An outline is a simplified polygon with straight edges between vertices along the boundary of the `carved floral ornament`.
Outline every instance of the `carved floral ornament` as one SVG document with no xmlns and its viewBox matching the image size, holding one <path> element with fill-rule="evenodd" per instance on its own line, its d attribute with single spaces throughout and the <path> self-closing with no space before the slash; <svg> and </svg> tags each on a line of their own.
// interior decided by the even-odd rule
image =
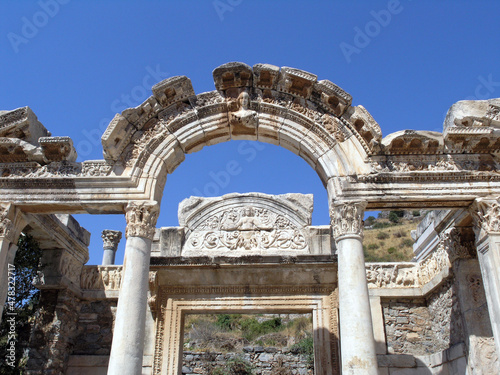
<svg viewBox="0 0 500 375">
<path fill-rule="evenodd" d="M 23 217 L 19 210 L 16 209 L 12 203 L 5 203 L 0 205 L 0 239 L 4 238 L 8 240 L 13 243 L 15 243 L 24 223 Z"/>
<path fill-rule="evenodd" d="M 126 208 L 126 219 L 127 223 L 126 232 L 126 237 L 142 237 L 152 239 L 155 232 L 155 227 L 159 214 L 159 207 L 156 201 L 143 201 L 135 202 L 133 201 L 128 204 Z"/>
<path fill-rule="evenodd" d="M 355 202 L 350 202 L 334 203 L 330 213 L 332 227 L 334 236 L 337 240 L 342 236 L 350 235 L 363 236 L 363 218 L 366 202 L 362 201 L 357 201 Z"/>
<path fill-rule="evenodd" d="M 475 201 L 471 207 L 471 213 L 474 220 L 476 235 L 476 239 L 478 239 L 481 230 L 487 234 L 494 233 L 500 233 L 500 197 L 494 199 L 479 198 Z"/>
</svg>

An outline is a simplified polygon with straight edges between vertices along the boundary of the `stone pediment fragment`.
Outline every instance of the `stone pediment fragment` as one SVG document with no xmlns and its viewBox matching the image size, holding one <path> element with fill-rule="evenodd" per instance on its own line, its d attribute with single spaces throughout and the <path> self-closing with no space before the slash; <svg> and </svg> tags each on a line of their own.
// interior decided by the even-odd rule
<svg viewBox="0 0 500 375">
<path fill-rule="evenodd" d="M 50 132 L 39 122 L 36 116 L 29 107 L 23 107 L 8 111 L 3 111 L 0 114 L 0 137 L 11 138 L 16 138 L 33 145 L 38 145 L 38 139 L 41 137 L 45 137 L 50 136 Z"/>
<path fill-rule="evenodd" d="M 51 162 L 68 161 L 72 162 L 76 161 L 77 154 L 72 141 L 70 137 L 43 137 L 39 139 L 39 140 L 43 153 L 47 161 Z"/>
<path fill-rule="evenodd" d="M 384 148 L 383 151 L 386 155 L 400 155 L 404 154 L 408 155 L 415 154 L 439 154 L 443 153 L 443 138 L 441 133 L 429 131 L 404 130 L 390 134 L 381 141 Z"/>
<path fill-rule="evenodd" d="M 363 106 L 360 105 L 355 107 L 349 107 L 343 116 L 349 123 L 352 129 L 356 131 L 360 138 L 360 141 L 364 143 L 375 154 L 381 150 L 382 132 L 380 126 Z"/>
<path fill-rule="evenodd" d="M 449 110 L 444 123 L 444 135 L 445 143 L 450 152 L 471 153 L 492 153 L 500 151 L 500 99 L 490 99 L 492 100 L 474 101 L 460 101 L 454 104 Z"/>
<path fill-rule="evenodd" d="M 186 238 L 184 247 L 182 251 L 183 255 L 197 255 L 204 254 L 237 256 L 263 254 L 270 255 L 289 251 L 307 253 L 309 248 L 308 241 L 308 227 L 311 223 L 313 203 L 312 195 L 290 194 L 276 196 L 257 193 L 239 194 L 235 193 L 216 198 L 210 198 L 192 197 L 185 200 L 179 206 L 179 224 L 186 228 Z"/>
<path fill-rule="evenodd" d="M 304 98 L 305 99 L 309 99 L 312 93 L 313 87 L 317 80 L 317 76 L 311 73 L 301 70 L 293 68 L 287 67 L 282 67 L 280 77 L 278 84 L 278 91 L 287 93 Z"/>
<path fill-rule="evenodd" d="M 224 91 L 230 89 L 249 87 L 253 85 L 253 75 L 252 68 L 246 64 L 239 62 L 230 62 L 217 67 L 213 72 L 213 77 L 215 86 L 218 91 Z"/>
<path fill-rule="evenodd" d="M 160 82 L 152 87 L 152 91 L 154 96 L 163 107 L 168 107 L 168 106 L 180 101 L 185 100 L 195 95 L 193 87 L 190 79 L 184 76 L 176 76 L 164 80 Z"/>
<path fill-rule="evenodd" d="M 329 111 L 332 111 L 336 116 L 341 116 L 352 103 L 352 96 L 336 85 L 332 82 L 328 80 L 322 80 L 315 83 L 313 89 L 312 97 L 317 97 L 317 102 L 321 104 L 322 107 Z"/>
</svg>

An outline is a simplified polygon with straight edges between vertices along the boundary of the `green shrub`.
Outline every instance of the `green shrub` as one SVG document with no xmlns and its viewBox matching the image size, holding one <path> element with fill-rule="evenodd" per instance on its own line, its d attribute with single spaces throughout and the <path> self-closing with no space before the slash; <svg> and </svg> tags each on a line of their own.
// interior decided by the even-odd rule
<svg viewBox="0 0 500 375">
<path fill-rule="evenodd" d="M 210 375 L 253 375 L 253 369 L 250 363 L 244 359 L 240 357 L 235 357 L 228 360 L 224 366 L 219 366 L 214 369 L 210 371 Z"/>
<path fill-rule="evenodd" d="M 277 332 L 284 328 L 283 327 L 281 322 L 281 318 L 277 317 L 272 318 L 274 319 L 267 320 L 260 323 L 257 319 L 253 318 L 243 319 L 240 321 L 241 329 L 243 332 L 243 337 L 248 340 L 251 341 L 257 337 L 271 332 Z"/>
<path fill-rule="evenodd" d="M 313 368 L 314 364 L 314 352 L 313 337 L 311 336 L 307 336 L 307 337 L 290 347 L 290 351 L 295 354 L 302 354 L 307 356 L 307 360 L 308 366 L 309 368 Z"/>
<path fill-rule="evenodd" d="M 389 221 L 390 221 L 395 224 L 399 222 L 399 217 L 396 213 L 395 211 L 391 211 L 389 215 Z"/>
<path fill-rule="evenodd" d="M 403 239 L 400 244 L 400 248 L 411 247 L 413 246 L 413 241 L 410 239 Z"/>
<path fill-rule="evenodd" d="M 370 244 L 368 246 L 368 250 L 377 250 L 379 247 L 379 245 L 375 243 Z"/>
<path fill-rule="evenodd" d="M 365 221 L 365 225 L 368 226 L 370 226 L 374 224 L 375 220 L 376 220 L 374 216 L 369 216 Z"/>
<path fill-rule="evenodd" d="M 387 233 L 385 232 L 378 232 L 376 236 L 377 239 L 382 240 L 389 238 L 391 236 Z"/>
<path fill-rule="evenodd" d="M 387 248 L 389 249 L 387 250 L 389 254 L 391 254 L 397 251 L 396 250 L 394 247 L 389 247 L 391 248 Z"/>
<path fill-rule="evenodd" d="M 419 217 L 420 215 L 420 211 L 416 210 L 414 210 L 413 212 L 412 210 L 412 215 L 415 217 Z"/>
<path fill-rule="evenodd" d="M 239 323 L 239 321 L 241 318 L 241 314 L 218 314 L 217 317 L 215 324 L 217 326 L 221 329 L 225 331 L 231 331 L 238 327 Z"/>
<path fill-rule="evenodd" d="M 396 230 L 393 234 L 394 237 L 397 238 L 406 237 L 407 233 L 401 230 L 397 231 Z"/>
<path fill-rule="evenodd" d="M 382 222 L 377 222 L 373 224 L 372 228 L 375 229 L 381 229 L 386 228 L 391 226 L 391 224 L 390 223 Z"/>
</svg>

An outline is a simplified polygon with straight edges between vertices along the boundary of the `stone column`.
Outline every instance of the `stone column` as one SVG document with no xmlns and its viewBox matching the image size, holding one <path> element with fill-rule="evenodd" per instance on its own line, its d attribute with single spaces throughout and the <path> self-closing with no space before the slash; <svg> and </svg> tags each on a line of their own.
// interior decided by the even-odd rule
<svg viewBox="0 0 500 375">
<path fill-rule="evenodd" d="M 155 232 L 155 226 L 159 211 L 157 203 L 150 201 L 130 202 L 126 208 L 126 218 L 127 222 L 126 235 L 127 240 L 126 244 L 123 276 L 119 295 L 108 371 L 109 375 L 137 375 L 142 373 L 142 366 L 144 343 L 149 271 L 151 247 L 152 240 Z"/>
<path fill-rule="evenodd" d="M 8 282 L 9 273 L 15 269 L 8 265 L 13 263 L 17 249 L 17 241 L 21 231 L 25 225 L 25 222 L 20 211 L 15 208 L 11 203 L 7 203 L 3 204 L 0 204 L 0 319 L 2 318 L 4 306 L 7 297 L 9 284 Z"/>
<path fill-rule="evenodd" d="M 474 229 L 478 256 L 490 318 L 493 334 L 498 356 L 500 357 L 500 207 L 499 198 L 495 199 L 478 198 L 471 207 L 471 211 L 474 221 Z"/>
<path fill-rule="evenodd" d="M 117 249 L 119 243 L 122 236 L 122 232 L 118 231 L 110 230 L 102 230 L 103 248 L 103 256 L 102 265 L 115 265 L 115 256 Z"/>
<path fill-rule="evenodd" d="M 343 375 L 378 375 L 378 369 L 373 330 L 369 296 L 366 275 L 362 241 L 363 219 L 366 202 L 341 202 L 333 204 L 331 215 L 333 232 L 337 247 L 338 257 L 339 303 L 341 355 L 342 371 Z"/>
</svg>

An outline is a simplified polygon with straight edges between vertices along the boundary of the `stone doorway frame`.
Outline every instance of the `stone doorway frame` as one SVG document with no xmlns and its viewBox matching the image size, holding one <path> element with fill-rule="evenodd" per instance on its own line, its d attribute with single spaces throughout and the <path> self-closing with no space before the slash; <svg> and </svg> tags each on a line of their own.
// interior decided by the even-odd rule
<svg viewBox="0 0 500 375">
<path fill-rule="evenodd" d="M 339 330 L 338 319 L 338 294 L 335 288 L 323 286 L 285 287 L 277 286 L 252 288 L 247 286 L 237 287 L 181 287 L 173 287 L 161 288 L 159 292 L 161 304 L 156 321 L 155 350 L 152 374 L 157 375 L 177 375 L 181 373 L 182 361 L 183 331 L 184 317 L 189 314 L 231 313 L 312 313 L 313 319 L 314 362 L 315 374 L 336 375 L 340 374 Z"/>
</svg>

